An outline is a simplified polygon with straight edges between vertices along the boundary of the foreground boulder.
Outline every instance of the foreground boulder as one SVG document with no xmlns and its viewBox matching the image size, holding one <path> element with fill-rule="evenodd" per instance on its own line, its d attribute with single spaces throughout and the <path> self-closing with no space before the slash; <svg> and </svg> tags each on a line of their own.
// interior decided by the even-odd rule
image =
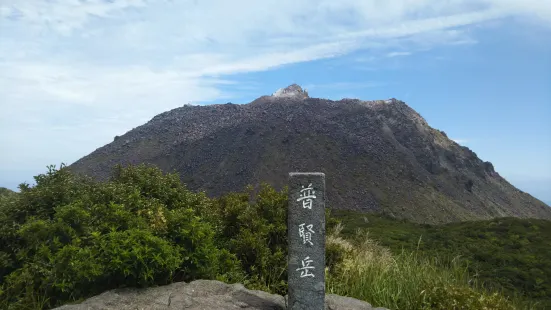
<svg viewBox="0 0 551 310">
<path fill-rule="evenodd" d="M 65 305 L 54 310 L 140 310 L 153 309 L 157 310 L 166 309 L 244 309 L 286 309 L 286 299 L 282 296 L 255 290 L 248 290 L 241 284 L 226 284 L 222 282 L 209 280 L 199 280 L 188 283 L 182 282 L 175 283 L 165 286 L 142 289 L 119 289 L 108 291 L 97 296 L 90 298 L 79 304 Z M 331 310 L 388 310 L 384 308 L 374 308 L 368 303 L 352 298 L 330 294 L 326 295 L 326 309 Z"/>
</svg>

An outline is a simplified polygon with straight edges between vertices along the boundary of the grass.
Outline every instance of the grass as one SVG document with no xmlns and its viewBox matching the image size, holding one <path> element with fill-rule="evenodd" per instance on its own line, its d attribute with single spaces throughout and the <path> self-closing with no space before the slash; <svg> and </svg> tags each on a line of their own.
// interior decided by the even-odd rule
<svg viewBox="0 0 551 310">
<path fill-rule="evenodd" d="M 328 247 L 336 247 L 340 248 L 345 257 L 337 269 L 327 271 L 327 292 L 352 297 L 370 302 L 374 306 L 380 306 L 396 310 L 409 309 L 496 309 L 504 310 L 511 309 L 537 309 L 535 304 L 526 303 L 522 300 L 505 297 L 502 293 L 485 289 L 478 283 L 463 262 L 457 259 L 448 260 L 435 257 L 429 258 L 416 251 L 403 251 L 398 254 L 392 254 L 390 250 L 380 245 L 365 233 L 357 232 L 353 243 L 339 236 L 342 226 L 337 226 L 336 230 L 327 238 Z"/>
<path fill-rule="evenodd" d="M 465 283 L 466 279 L 474 289 L 498 292 L 510 299 L 518 309 L 551 309 L 551 255 L 551 221 L 505 218 L 486 221 L 465 222 L 436 226 L 417 224 L 372 214 L 360 214 L 349 211 L 333 211 L 332 215 L 345 225 L 341 228 L 341 235 L 346 239 L 355 238 L 358 228 L 369 232 L 369 237 L 382 246 L 387 247 L 392 254 L 396 263 L 393 278 L 387 280 L 379 279 L 369 280 L 371 285 L 376 287 L 385 281 L 404 281 L 399 284 L 388 284 L 388 289 L 392 288 L 393 293 L 406 294 L 402 299 L 408 299 L 411 295 L 405 293 L 404 286 L 415 285 L 410 283 L 417 278 L 406 269 L 414 266 L 432 279 L 431 287 L 436 288 L 441 284 L 452 281 L 437 281 L 432 275 L 441 272 L 440 279 L 446 278 L 453 279 L 453 283 Z M 355 285 L 363 286 L 353 277 L 361 270 L 350 271 L 350 279 L 342 278 L 340 282 L 346 282 L 351 288 Z M 370 293 L 358 291 L 349 293 L 360 297 Z M 383 299 L 384 303 L 391 302 L 391 298 Z M 432 268 L 439 267 L 440 271 Z M 407 308 L 397 307 L 401 309 L 413 309 Z"/>
</svg>

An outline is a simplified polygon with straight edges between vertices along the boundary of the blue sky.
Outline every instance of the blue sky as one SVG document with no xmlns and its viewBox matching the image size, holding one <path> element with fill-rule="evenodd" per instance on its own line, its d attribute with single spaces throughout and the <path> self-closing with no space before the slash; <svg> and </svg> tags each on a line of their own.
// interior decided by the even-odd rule
<svg viewBox="0 0 551 310">
<path fill-rule="evenodd" d="M 311 96 L 338 99 L 345 97 L 369 100 L 395 98 L 403 100 L 427 119 L 430 125 L 444 131 L 452 138 L 474 150 L 481 158 L 493 162 L 498 172 L 516 186 L 551 204 L 551 1 L 529 0 L 400 0 L 390 1 L 262 0 L 203 0 L 199 1 L 93 0 L 3 0 L 0 4 L 0 95 L 0 185 L 15 189 L 23 180 L 32 184 L 32 176 L 44 172 L 49 164 L 70 163 L 111 141 L 114 137 L 144 123 L 157 114 L 184 104 L 245 103 L 295 82 L 308 89 Z"/>
</svg>

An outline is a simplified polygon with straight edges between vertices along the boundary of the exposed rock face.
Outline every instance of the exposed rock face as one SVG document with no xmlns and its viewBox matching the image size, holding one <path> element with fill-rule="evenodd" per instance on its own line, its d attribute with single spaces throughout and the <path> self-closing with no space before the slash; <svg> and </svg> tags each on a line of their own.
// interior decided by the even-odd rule
<svg viewBox="0 0 551 310">
<path fill-rule="evenodd" d="M 298 99 L 304 99 L 309 97 L 307 92 L 300 87 L 300 86 L 296 84 L 293 84 L 285 88 L 282 88 L 273 93 L 272 96 L 273 97 L 279 98 L 286 97 Z"/>
<path fill-rule="evenodd" d="M 419 114 L 403 102 L 395 99 L 368 101 L 349 99 L 334 101 L 310 97 L 297 85 L 292 85 L 269 96 L 263 96 L 248 104 L 223 104 L 203 106 L 185 106 L 157 115 L 149 122 L 128 132 L 71 165 L 72 170 L 101 179 L 108 177 L 115 164 L 151 163 L 168 172 L 176 171 L 191 190 L 203 190 L 213 197 L 232 191 L 241 191 L 246 185 L 267 182 L 279 189 L 286 185 L 288 171 L 318 171 L 326 174 L 327 206 L 334 208 L 353 209 L 369 212 L 383 212 L 391 216 L 426 223 L 439 223 L 509 216 L 551 219 L 551 208 L 528 194 L 518 190 L 498 174 L 491 163 L 483 161 L 471 150 L 452 141 L 441 131 L 431 128 Z"/>
<path fill-rule="evenodd" d="M 286 309 L 286 299 L 279 295 L 270 294 L 262 291 L 247 290 L 240 284 L 229 285 L 218 281 L 200 280 L 188 283 L 180 282 L 165 286 L 142 289 L 121 289 L 109 291 L 86 300 L 80 304 L 66 305 L 54 309 L 57 310 L 146 310 L 153 309 L 157 310 L 170 309 L 209 310 L 228 309 L 244 309 L 259 310 L 264 309 L 269 310 Z M 356 299 L 329 294 L 326 298 L 326 309 L 331 310 L 388 310 L 384 308 L 374 308 L 368 303 Z"/>
</svg>

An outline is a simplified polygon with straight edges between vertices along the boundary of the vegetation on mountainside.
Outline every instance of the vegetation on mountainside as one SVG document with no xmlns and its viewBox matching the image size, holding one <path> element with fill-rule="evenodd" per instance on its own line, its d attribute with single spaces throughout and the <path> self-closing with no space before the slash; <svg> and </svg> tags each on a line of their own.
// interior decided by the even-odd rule
<svg viewBox="0 0 551 310">
<path fill-rule="evenodd" d="M 176 281 L 188 281 L 201 278 L 244 283 L 247 287 L 282 294 L 286 293 L 286 258 L 287 254 L 286 221 L 287 199 L 286 191 L 277 191 L 267 184 L 256 190 L 252 188 L 215 199 L 189 191 L 175 174 L 165 174 L 155 167 L 142 165 L 134 167 L 117 167 L 108 182 L 98 182 L 72 174 L 64 167 L 57 169 L 52 166 L 46 173 L 35 177 L 36 186 L 21 184 L 19 193 L 0 198 L 0 309 L 45 309 L 90 297 L 106 290 L 119 287 L 161 285 Z M 367 300 L 375 305 L 399 309 L 501 309 L 526 308 L 526 304 L 517 300 L 507 300 L 502 294 L 483 289 L 460 261 L 439 263 L 411 250 L 395 254 L 361 233 L 349 234 L 355 224 L 341 216 L 345 228 L 327 214 L 328 229 L 333 232 L 327 237 L 327 291 Z M 534 254 L 534 264 L 521 266 L 526 268 L 535 266 L 539 254 Z"/>
<path fill-rule="evenodd" d="M 369 236 L 396 253 L 415 251 L 426 257 L 454 258 L 459 256 L 469 267 L 469 272 L 476 275 L 477 279 L 488 288 L 504 291 L 509 294 L 517 294 L 539 302 L 547 308 L 551 308 L 551 221 L 535 219 L 501 218 L 484 221 L 465 222 L 434 226 L 417 224 L 404 221 L 399 221 L 386 217 L 341 210 L 332 212 L 344 225 L 343 236 L 353 236 L 356 229 L 361 228 L 369 231 Z"/>
<path fill-rule="evenodd" d="M 369 301 L 376 305 L 383 305 L 391 309 L 498 309 L 502 310 L 522 308 L 533 309 L 530 304 L 517 300 L 512 302 L 497 292 L 485 291 L 477 282 L 472 279 L 462 263 L 456 260 L 442 262 L 436 258 L 428 258 L 420 255 L 416 252 L 404 252 L 393 254 L 386 248 L 373 241 L 367 234 L 359 232 L 352 242 L 338 237 L 338 230 L 327 238 L 329 244 L 340 246 L 348 255 L 338 267 L 337 272 L 329 272 L 327 279 L 327 287 L 330 292 Z M 443 268 L 442 263 L 448 265 Z"/>
<path fill-rule="evenodd" d="M 2 187 L 0 187 L 0 197 L 8 195 L 11 195 L 15 193 L 15 192 L 9 189 Z"/>
</svg>

